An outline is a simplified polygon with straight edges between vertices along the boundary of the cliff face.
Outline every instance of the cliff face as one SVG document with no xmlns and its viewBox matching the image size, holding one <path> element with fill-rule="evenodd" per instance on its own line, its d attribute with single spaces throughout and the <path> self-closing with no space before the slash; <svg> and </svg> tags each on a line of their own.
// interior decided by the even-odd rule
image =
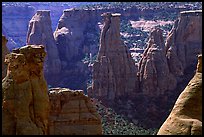
<svg viewBox="0 0 204 137">
<path fill-rule="evenodd" d="M 98 114 L 89 97 L 85 96 L 81 90 L 75 90 L 75 91 L 63 88 L 53 88 L 49 90 L 49 95 L 51 108 L 50 112 L 49 121 L 49 134 L 52 135 L 101 135 L 102 133 L 102 127 L 100 115 Z"/>
<path fill-rule="evenodd" d="M 49 104 L 49 100 L 47 92 L 48 91 L 46 82 L 44 78 L 43 71 L 43 66 L 44 58 L 46 54 L 43 46 L 29 45 L 16 50 L 6 56 L 5 61 L 8 64 L 7 75 L 2 82 L 2 135 L 40 135 L 48 133 L 48 124 Z"/>
<path fill-rule="evenodd" d="M 194 11 L 184 11 L 180 13 L 180 17 L 176 22 L 169 35 L 166 42 L 167 58 L 169 66 L 171 72 L 178 76 L 182 75 L 182 73 L 186 68 L 190 67 L 194 69 L 196 68 L 196 56 L 201 53 L 202 49 L 202 12 L 201 10 L 198 10 Z"/>
<path fill-rule="evenodd" d="M 128 49 L 123 43 L 120 38 L 120 14 L 117 14 L 105 13 L 101 15 L 104 17 L 104 22 L 100 38 L 100 45 L 98 54 L 97 59 L 93 66 L 93 79 L 92 86 L 88 88 L 88 94 L 92 97 L 100 98 L 104 100 L 114 101 L 116 98 L 121 97 L 131 96 L 135 94 L 135 90 L 137 86 L 137 78 L 136 74 L 137 72 L 137 68 L 132 58 Z"/>
<path fill-rule="evenodd" d="M 140 89 L 142 90 L 143 94 L 145 94 L 148 96 L 155 96 L 159 95 L 166 94 L 166 91 L 173 90 L 176 86 L 177 82 L 174 76 L 170 73 L 167 61 L 165 54 L 165 45 L 164 40 L 162 34 L 162 30 L 158 28 L 156 28 L 151 32 L 147 46 L 139 63 L 139 74 L 138 72 L 140 84 Z"/>
<path fill-rule="evenodd" d="M 61 70 L 61 62 L 59 58 L 58 51 L 52 32 L 50 15 L 50 11 L 42 10 L 40 10 L 34 15 L 30 21 L 28 29 L 27 36 L 26 44 L 44 45 L 47 53 L 47 56 L 45 64 L 45 73 L 50 75 L 54 74 L 58 74 Z"/>
<path fill-rule="evenodd" d="M 2 79 L 6 76 L 7 72 L 7 65 L 4 63 L 5 57 L 9 52 L 9 51 L 6 45 L 8 41 L 5 36 L 2 35 Z"/>
<path fill-rule="evenodd" d="M 163 124 L 159 130 L 158 135 L 202 135 L 202 55 L 200 55 L 198 59 L 198 63 L 196 73 L 182 93 L 181 93 L 176 102 L 169 116 Z"/>
</svg>

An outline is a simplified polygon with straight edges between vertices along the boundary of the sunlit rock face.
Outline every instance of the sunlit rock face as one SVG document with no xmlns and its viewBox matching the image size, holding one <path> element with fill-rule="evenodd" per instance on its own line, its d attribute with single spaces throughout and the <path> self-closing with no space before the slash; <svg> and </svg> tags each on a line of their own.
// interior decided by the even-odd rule
<svg viewBox="0 0 204 137">
<path fill-rule="evenodd" d="M 194 69 L 195 71 L 196 67 L 196 64 L 197 60 L 196 56 L 202 52 L 202 10 L 196 10 L 194 11 L 184 11 L 180 13 L 180 16 L 178 20 L 176 20 L 174 26 L 169 34 L 167 38 L 166 45 L 166 54 L 170 70 L 174 75 L 179 76 L 183 75 L 183 71 L 189 67 Z"/>
<path fill-rule="evenodd" d="M 7 75 L 2 81 L 2 135 L 44 135 L 48 134 L 48 126 L 49 104 L 48 90 L 45 78 L 44 80 L 43 67 L 44 59 L 46 54 L 43 45 L 29 45 L 15 50 L 9 54 L 7 54 L 5 58 L 5 62 L 8 65 L 7 70 Z"/>
<path fill-rule="evenodd" d="M 97 112 L 95 107 L 91 101 L 89 97 L 85 96 L 82 90 L 72 90 L 64 88 L 53 88 L 49 90 L 49 96 L 51 108 L 50 112 L 49 121 L 49 134 L 52 135 L 102 135 L 102 127 L 101 118 L 99 114 Z"/>
<path fill-rule="evenodd" d="M 53 35 L 52 30 L 51 24 L 50 11 L 48 10 L 40 10 L 36 12 L 36 13 L 32 18 L 29 23 L 28 31 L 27 34 L 27 38 L 26 42 L 27 44 L 44 45 L 47 53 L 47 55 L 45 63 L 45 68 L 44 68 L 46 76 L 47 75 L 55 75 L 60 73 L 61 69 L 61 62 L 59 58 L 58 51 Z"/>
<path fill-rule="evenodd" d="M 181 93 L 176 102 L 170 114 L 159 130 L 157 134 L 160 135 L 202 135 L 202 55 L 198 56 L 198 61 L 196 73 L 182 93 Z"/>
<path fill-rule="evenodd" d="M 137 74 L 137 67 L 134 62 L 128 49 L 121 40 L 120 37 L 120 14 L 117 14 L 105 13 L 101 15 L 104 17 L 104 21 L 103 26 L 100 37 L 100 45 L 98 54 L 97 59 L 93 66 L 93 79 L 92 86 L 88 88 L 88 95 L 92 97 L 99 98 L 103 100 L 113 101 L 119 97 L 127 97 L 134 96 L 136 92 L 135 89 L 137 89 L 138 85 Z"/>
</svg>

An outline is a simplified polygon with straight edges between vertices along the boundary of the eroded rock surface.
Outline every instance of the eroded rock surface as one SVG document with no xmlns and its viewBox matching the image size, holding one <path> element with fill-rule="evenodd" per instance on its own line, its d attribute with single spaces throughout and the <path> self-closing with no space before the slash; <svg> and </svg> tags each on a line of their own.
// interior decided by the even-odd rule
<svg viewBox="0 0 204 137">
<path fill-rule="evenodd" d="M 2 35 L 2 79 L 6 76 L 7 72 L 7 66 L 4 62 L 5 58 L 5 54 L 6 56 L 9 52 L 9 51 L 6 45 L 8 41 L 5 36 Z"/>
<path fill-rule="evenodd" d="M 202 55 L 200 55 L 198 61 L 197 69 L 196 73 L 182 93 L 181 93 L 176 102 L 170 114 L 159 130 L 158 135 L 202 135 Z"/>
<path fill-rule="evenodd" d="M 174 26 L 169 34 L 169 35 L 166 42 L 166 54 L 170 70 L 173 74 L 177 76 L 181 76 L 182 75 L 184 70 L 190 67 L 194 69 L 195 71 L 196 67 L 196 64 L 197 60 L 196 56 L 202 52 L 202 10 L 197 10 L 193 11 L 184 11 L 180 13 L 180 16 L 178 20 L 176 20 Z"/>
<path fill-rule="evenodd" d="M 43 46 L 28 45 L 14 51 L 6 56 L 5 61 L 8 64 L 7 75 L 2 82 L 2 134 L 5 135 L 44 135 L 48 133 L 48 126 L 49 104 L 49 98 L 47 93 L 48 91 L 46 82 L 44 78 L 43 71 L 43 66 L 44 58 L 46 54 Z"/>
<path fill-rule="evenodd" d="M 145 94 L 148 96 L 155 96 L 159 95 L 166 94 L 166 91 L 173 90 L 176 86 L 177 82 L 173 74 L 170 73 L 167 61 L 165 54 L 165 45 L 164 40 L 162 34 L 162 30 L 158 28 L 156 28 L 151 32 L 147 46 L 145 50 L 139 63 L 139 74 L 138 72 L 140 84 L 140 89 L 142 90 L 143 94 Z"/>
<path fill-rule="evenodd" d="M 32 18 L 29 23 L 29 27 L 28 28 L 26 44 L 44 45 L 46 50 L 47 54 L 45 65 L 45 73 L 51 75 L 55 74 L 59 74 L 61 70 L 61 62 L 59 58 L 58 51 L 53 35 L 51 24 L 50 11 L 48 10 L 38 10 L 34 16 Z"/>
<path fill-rule="evenodd" d="M 72 90 L 64 88 L 53 88 L 49 90 L 49 95 L 51 107 L 49 119 L 49 134 L 52 135 L 101 135 L 102 133 L 102 128 L 100 115 L 97 113 L 96 109 L 90 99 L 90 98 L 84 95 L 82 90 Z"/>
<path fill-rule="evenodd" d="M 116 98 L 121 97 L 133 96 L 134 95 L 136 91 L 135 90 L 137 86 L 137 78 L 136 74 L 137 72 L 137 68 L 134 62 L 128 49 L 121 40 L 120 37 L 120 14 L 117 14 L 105 13 L 101 15 L 104 17 L 104 22 L 100 38 L 100 46 L 98 54 L 97 59 L 93 66 L 93 79 L 92 86 L 88 88 L 88 95 L 92 97 L 100 98 L 103 100 L 114 101 Z"/>
</svg>

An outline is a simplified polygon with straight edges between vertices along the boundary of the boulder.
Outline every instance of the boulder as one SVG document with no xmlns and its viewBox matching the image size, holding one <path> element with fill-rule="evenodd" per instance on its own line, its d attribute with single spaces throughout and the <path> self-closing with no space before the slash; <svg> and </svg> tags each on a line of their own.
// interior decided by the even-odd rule
<svg viewBox="0 0 204 137">
<path fill-rule="evenodd" d="M 43 65 L 44 59 L 46 54 L 43 46 L 29 45 L 15 50 L 11 53 L 6 55 L 5 61 L 8 65 L 7 71 L 7 75 L 2 81 L 2 134 L 5 135 L 46 135 L 48 132 L 48 126 L 49 104 L 49 98 L 47 93 L 48 91 L 46 82 L 44 78 L 43 71 Z"/>
<path fill-rule="evenodd" d="M 49 89 L 49 96 L 51 108 L 50 110 L 49 123 L 49 134 L 52 135 L 101 135 L 102 133 L 102 127 L 100 115 L 97 112 L 95 107 L 91 101 L 90 98 L 84 95 L 82 90 L 72 90 L 64 88 L 53 88 Z"/>
<path fill-rule="evenodd" d="M 198 61 L 196 73 L 182 93 L 181 93 L 176 102 L 170 114 L 166 120 L 160 128 L 157 134 L 160 135 L 202 135 L 202 55 L 200 55 Z"/>
</svg>

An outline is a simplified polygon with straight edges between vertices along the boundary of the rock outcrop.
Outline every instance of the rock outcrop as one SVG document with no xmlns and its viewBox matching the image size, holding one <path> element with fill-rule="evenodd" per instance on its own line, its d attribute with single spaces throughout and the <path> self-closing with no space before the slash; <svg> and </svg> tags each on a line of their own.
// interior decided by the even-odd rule
<svg viewBox="0 0 204 137">
<path fill-rule="evenodd" d="M 43 135 L 48 134 L 48 126 L 49 104 L 48 89 L 43 73 L 43 65 L 44 59 L 46 54 L 43 46 L 28 45 L 14 51 L 6 56 L 5 61 L 8 64 L 7 75 L 2 81 L 2 135 Z"/>
<path fill-rule="evenodd" d="M 120 38 L 120 14 L 117 14 L 105 13 L 101 15 L 104 17 L 104 22 L 100 38 L 100 46 L 97 58 L 97 60 L 93 65 L 93 79 L 92 86 L 88 88 L 88 95 L 92 97 L 100 98 L 103 100 L 113 101 L 119 97 L 128 97 L 126 96 L 132 97 L 136 91 L 135 90 L 137 86 L 137 78 L 136 74 L 137 72 L 137 68 L 134 62 L 128 49 L 123 43 Z"/>
<path fill-rule="evenodd" d="M 84 95 L 82 90 L 72 90 L 64 88 L 53 88 L 49 90 L 49 95 L 51 108 L 50 112 L 49 121 L 49 134 L 52 135 L 101 135 L 102 133 L 102 127 L 100 115 L 97 113 L 96 109 L 90 99 L 90 98 Z"/>
<path fill-rule="evenodd" d="M 27 38 L 26 43 L 27 45 L 31 44 L 38 45 L 44 45 L 47 53 L 47 57 L 45 63 L 45 74 L 50 75 L 59 74 L 61 70 L 61 62 L 59 58 L 58 51 L 53 35 L 51 24 L 50 11 L 48 10 L 38 10 L 36 14 L 34 15 L 30 21 L 27 34 Z"/>
<path fill-rule="evenodd" d="M 6 45 L 8 41 L 5 36 L 2 35 L 2 79 L 6 76 L 7 72 L 7 65 L 4 63 L 5 57 L 9 52 L 9 51 Z"/>
<path fill-rule="evenodd" d="M 155 96 L 159 95 L 166 94 L 166 91 L 173 90 L 176 86 L 177 82 L 173 74 L 170 73 L 167 61 L 165 54 L 165 45 L 164 40 L 162 34 L 162 30 L 158 28 L 155 28 L 150 34 L 149 40 L 146 48 L 139 63 L 139 74 L 138 72 L 140 84 L 140 89 L 142 90 L 143 94 L 145 94 L 148 96 Z"/>
<path fill-rule="evenodd" d="M 157 134 L 160 135 L 202 135 L 202 56 L 203 55 L 199 56 L 196 74 L 194 76 L 182 93 L 181 93 L 176 102 L 169 116 L 163 124 L 159 130 Z"/>
<path fill-rule="evenodd" d="M 166 54 L 170 70 L 174 75 L 179 76 L 183 75 L 184 70 L 190 67 L 191 68 L 193 67 L 194 71 L 196 68 L 196 63 L 197 59 L 196 56 L 202 52 L 202 10 L 196 10 L 194 11 L 184 11 L 180 13 L 180 18 L 174 22 L 176 23 L 175 24 L 168 36 L 166 43 Z"/>
</svg>

